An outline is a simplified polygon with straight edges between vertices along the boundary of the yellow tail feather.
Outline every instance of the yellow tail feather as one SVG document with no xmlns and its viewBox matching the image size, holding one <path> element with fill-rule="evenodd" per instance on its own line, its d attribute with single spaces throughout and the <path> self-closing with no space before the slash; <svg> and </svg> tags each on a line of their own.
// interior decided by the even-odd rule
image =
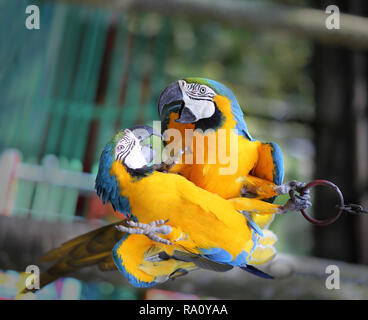
<svg viewBox="0 0 368 320">
<path fill-rule="evenodd" d="M 274 246 L 277 240 L 277 237 L 272 231 L 268 230 L 263 230 L 264 236 L 259 238 L 258 243 L 255 249 L 252 254 L 249 264 L 258 265 L 263 264 L 269 261 L 273 258 L 274 258 L 277 252 Z"/>
</svg>

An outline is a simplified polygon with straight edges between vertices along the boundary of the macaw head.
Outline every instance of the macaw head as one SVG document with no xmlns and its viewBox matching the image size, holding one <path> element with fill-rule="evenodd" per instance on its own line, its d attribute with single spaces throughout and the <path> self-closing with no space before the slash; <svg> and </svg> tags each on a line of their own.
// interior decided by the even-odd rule
<svg viewBox="0 0 368 320">
<path fill-rule="evenodd" d="M 133 173 L 141 170 L 149 172 L 156 152 L 152 148 L 151 140 L 155 135 L 161 138 L 161 134 L 149 126 L 143 125 L 139 125 L 117 132 L 106 145 L 101 155 L 99 165 L 99 169 L 97 174 L 95 187 L 98 195 L 102 198 L 103 203 L 111 201 L 114 209 L 124 213 L 126 202 L 120 195 L 119 186 L 115 176 L 111 176 L 110 171 L 114 163 L 118 162 L 125 166 L 128 172 Z"/>
<path fill-rule="evenodd" d="M 175 121 L 182 124 L 191 123 L 196 124 L 196 128 L 207 129 L 217 129 L 221 127 L 226 117 L 232 117 L 235 123 L 234 127 L 240 130 L 246 136 L 251 139 L 246 127 L 243 113 L 235 96 L 229 88 L 222 84 L 213 80 L 202 78 L 186 78 L 177 81 L 167 86 L 160 95 L 158 103 L 158 110 L 160 118 L 164 121 L 172 112 L 179 113 L 178 117 Z"/>
<path fill-rule="evenodd" d="M 114 160 L 122 163 L 126 168 L 134 170 L 140 169 L 144 167 L 151 166 L 154 158 L 154 151 L 150 140 L 153 135 L 157 136 L 161 138 L 161 135 L 151 127 L 146 125 L 138 125 L 129 129 L 121 130 L 114 136 L 110 142 L 112 147 L 111 150 L 111 154 Z"/>
</svg>

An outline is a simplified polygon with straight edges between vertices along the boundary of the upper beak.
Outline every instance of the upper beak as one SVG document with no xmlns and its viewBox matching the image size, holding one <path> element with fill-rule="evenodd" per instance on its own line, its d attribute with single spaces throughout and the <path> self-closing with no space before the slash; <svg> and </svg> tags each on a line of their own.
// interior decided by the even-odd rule
<svg viewBox="0 0 368 320">
<path fill-rule="evenodd" d="M 155 135 L 161 138 L 162 140 L 162 136 L 160 132 L 150 126 L 146 125 L 136 125 L 128 129 L 140 140 L 138 141 L 142 141 L 152 136 L 153 135 Z"/>
<path fill-rule="evenodd" d="M 178 81 L 171 84 L 164 89 L 159 98 L 158 105 L 158 109 L 160 118 L 167 107 L 178 105 L 176 106 L 180 107 L 183 102 L 183 97 L 181 89 L 179 85 Z"/>
</svg>

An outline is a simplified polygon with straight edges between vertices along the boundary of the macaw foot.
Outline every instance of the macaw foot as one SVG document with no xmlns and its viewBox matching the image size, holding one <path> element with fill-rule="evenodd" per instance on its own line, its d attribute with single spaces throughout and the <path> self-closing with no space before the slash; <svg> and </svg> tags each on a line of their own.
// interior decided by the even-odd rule
<svg viewBox="0 0 368 320">
<path fill-rule="evenodd" d="M 130 220 L 125 222 L 131 227 L 126 227 L 122 225 L 115 226 L 118 231 L 125 232 L 131 234 L 143 234 L 153 241 L 161 243 L 168 245 L 173 245 L 169 240 L 164 239 L 157 235 L 157 233 L 166 235 L 172 233 L 172 227 L 168 225 L 162 225 L 168 222 L 168 220 L 161 220 L 153 221 L 148 224 L 136 222 Z"/>
<path fill-rule="evenodd" d="M 308 200 L 310 200 L 310 196 L 309 193 L 307 193 L 302 196 L 303 195 L 297 195 L 293 194 L 293 196 L 288 200 L 286 204 L 280 207 L 280 211 L 277 213 L 282 214 L 283 214 L 289 211 L 298 211 L 304 209 L 306 209 L 312 206 L 312 203 Z"/>
<path fill-rule="evenodd" d="M 306 183 L 295 181 L 297 180 L 293 180 L 286 183 L 276 187 L 276 192 L 281 195 L 282 194 L 286 194 L 290 192 L 291 191 L 295 191 L 299 193 L 301 192 L 306 185 Z"/>
</svg>

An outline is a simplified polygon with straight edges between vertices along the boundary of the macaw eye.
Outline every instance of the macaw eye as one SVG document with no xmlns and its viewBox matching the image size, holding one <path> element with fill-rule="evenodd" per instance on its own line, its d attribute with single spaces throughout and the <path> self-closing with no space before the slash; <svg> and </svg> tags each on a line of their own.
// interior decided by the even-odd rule
<svg viewBox="0 0 368 320">
<path fill-rule="evenodd" d="M 206 93 L 206 88 L 205 87 L 201 87 L 200 90 L 201 95 L 202 94 Z"/>
<path fill-rule="evenodd" d="M 119 150 L 123 149 L 123 147 L 124 146 L 120 145 L 116 148 Z"/>
</svg>

